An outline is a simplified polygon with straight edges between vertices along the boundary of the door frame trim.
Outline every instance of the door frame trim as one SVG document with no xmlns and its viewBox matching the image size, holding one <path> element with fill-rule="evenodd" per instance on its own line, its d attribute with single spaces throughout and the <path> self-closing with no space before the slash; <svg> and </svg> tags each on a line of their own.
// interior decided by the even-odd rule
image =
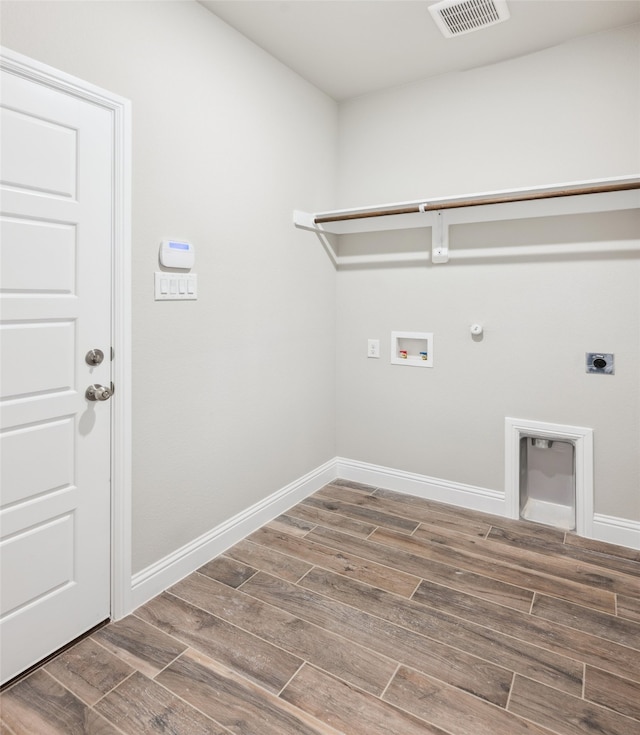
<svg viewBox="0 0 640 735">
<path fill-rule="evenodd" d="M 131 102 L 126 99 L 36 60 L 0 46 L 0 68 L 7 72 L 73 96 L 108 110 L 112 117 L 112 150 L 113 176 L 111 194 L 112 213 L 111 272 L 112 294 L 111 322 L 113 354 L 112 375 L 116 389 L 111 399 L 111 588 L 111 618 L 117 620 L 130 612 L 132 603 L 131 584 L 131 314 Z"/>
</svg>

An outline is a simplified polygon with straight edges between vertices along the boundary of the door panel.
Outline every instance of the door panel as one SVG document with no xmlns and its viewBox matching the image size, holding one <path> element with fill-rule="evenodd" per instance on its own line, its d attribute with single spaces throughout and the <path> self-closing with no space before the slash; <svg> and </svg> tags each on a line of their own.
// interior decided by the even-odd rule
<svg viewBox="0 0 640 735">
<path fill-rule="evenodd" d="M 43 192 L 71 197 L 75 197 L 77 131 L 34 116 L 3 107 L 0 113 L 0 142 L 3 153 L 2 171 L 0 183 L 27 190 Z M 47 165 L 43 166 L 42 161 L 47 161 Z"/>
<path fill-rule="evenodd" d="M 8 538 L 3 545 L 1 565 L 2 575 L 14 580 L 2 597 L 0 614 L 4 615 L 17 612 L 22 608 L 74 581 L 73 566 L 73 554 L 74 512 L 68 512 L 62 515 L 31 527 Z M 37 548 L 47 548 L 48 554 L 34 557 L 32 551 Z M 29 561 L 29 572 L 25 573 L 25 561 Z"/>
<path fill-rule="evenodd" d="M 0 485 L 2 489 L 2 502 L 5 507 L 55 489 L 70 485 L 74 476 L 74 423 L 71 417 L 60 420 L 44 422 L 0 434 L 0 454 L 2 461 L 0 468 Z M 33 457 L 37 457 L 39 461 L 33 461 Z"/>
<path fill-rule="evenodd" d="M 3 363 L 2 384 L 2 398 L 7 399 L 17 398 L 31 394 L 51 392 L 70 389 L 74 383 L 74 361 L 73 354 L 75 339 L 75 320 L 51 322 L 40 319 L 34 319 L 21 323 L 5 324 L 0 327 L 0 337 L 3 349 L 9 355 L 20 355 L 20 361 Z"/>
<path fill-rule="evenodd" d="M 0 527 L 1 600 L 0 622 L 2 682 L 8 680 L 106 618 L 110 615 L 110 457 L 111 403 L 87 401 L 84 390 L 92 383 L 111 384 L 111 313 L 112 119 L 108 109 L 11 73 L 1 73 L 2 152 L 0 224 L 2 234 L 0 292 L 1 308 L 0 449 L 2 456 Z M 86 352 L 99 347 L 108 358 L 96 367 L 86 364 Z"/>
<path fill-rule="evenodd" d="M 0 286 L 5 292 L 14 291 L 26 293 L 32 291 L 41 293 L 70 294 L 75 291 L 75 251 L 76 231 L 74 226 L 55 223 L 2 217 L 0 221 L 0 256 L 3 266 L 0 276 Z M 33 268 L 34 263 L 38 263 L 38 269 Z"/>
</svg>

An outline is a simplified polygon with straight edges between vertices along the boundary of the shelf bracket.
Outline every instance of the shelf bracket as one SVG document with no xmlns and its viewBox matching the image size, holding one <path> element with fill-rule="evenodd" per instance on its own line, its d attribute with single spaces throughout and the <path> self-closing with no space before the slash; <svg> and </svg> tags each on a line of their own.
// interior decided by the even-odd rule
<svg viewBox="0 0 640 735">
<path fill-rule="evenodd" d="M 435 213 L 436 217 L 432 227 L 432 245 L 431 262 L 435 264 L 446 263 L 449 259 L 449 223 L 446 221 L 444 212 L 439 210 Z"/>
</svg>

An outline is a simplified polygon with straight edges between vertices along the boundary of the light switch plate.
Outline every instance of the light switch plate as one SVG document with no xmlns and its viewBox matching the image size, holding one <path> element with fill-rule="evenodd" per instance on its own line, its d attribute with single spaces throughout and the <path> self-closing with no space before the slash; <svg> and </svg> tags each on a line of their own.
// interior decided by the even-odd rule
<svg viewBox="0 0 640 735">
<path fill-rule="evenodd" d="M 376 339 L 368 339 L 368 345 L 367 358 L 380 358 L 380 340 Z"/>
<path fill-rule="evenodd" d="M 185 274 L 181 274 L 170 272 L 155 272 L 155 300 L 197 300 L 197 274 L 191 273 Z"/>
</svg>

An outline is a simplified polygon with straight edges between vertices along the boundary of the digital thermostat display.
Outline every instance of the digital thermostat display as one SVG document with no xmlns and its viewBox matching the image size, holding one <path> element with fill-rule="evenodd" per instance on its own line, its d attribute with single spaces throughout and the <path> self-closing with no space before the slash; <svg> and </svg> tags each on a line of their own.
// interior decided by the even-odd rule
<svg viewBox="0 0 640 735">
<path fill-rule="evenodd" d="M 171 268 L 189 269 L 193 267 L 195 260 L 195 250 L 193 244 L 185 241 L 169 240 L 162 240 L 160 248 L 160 264 L 166 267 Z"/>
</svg>

